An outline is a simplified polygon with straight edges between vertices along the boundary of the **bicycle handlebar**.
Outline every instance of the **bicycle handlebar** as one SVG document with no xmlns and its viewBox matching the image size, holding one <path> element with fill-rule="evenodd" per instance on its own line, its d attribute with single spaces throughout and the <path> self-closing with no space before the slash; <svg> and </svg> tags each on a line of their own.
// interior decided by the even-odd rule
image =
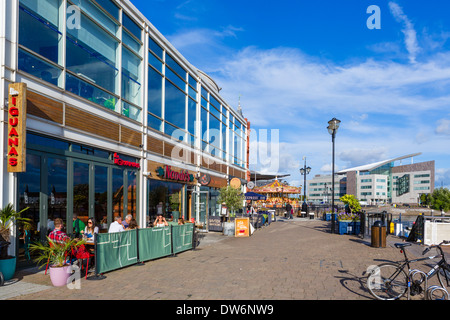
<svg viewBox="0 0 450 320">
<path fill-rule="evenodd" d="M 424 255 L 432 249 L 432 248 L 439 247 L 443 244 L 450 244 L 450 241 L 444 240 L 438 245 L 433 245 L 427 248 L 423 251 L 422 255 Z"/>
</svg>

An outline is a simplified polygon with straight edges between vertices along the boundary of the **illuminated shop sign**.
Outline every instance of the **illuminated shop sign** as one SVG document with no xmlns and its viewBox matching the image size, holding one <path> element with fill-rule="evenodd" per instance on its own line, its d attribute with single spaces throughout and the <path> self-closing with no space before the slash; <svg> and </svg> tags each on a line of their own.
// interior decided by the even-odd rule
<svg viewBox="0 0 450 320">
<path fill-rule="evenodd" d="M 25 147 L 26 139 L 26 83 L 15 83 L 9 85 L 8 92 L 9 96 L 8 101 L 8 125 L 7 148 L 7 172 L 26 172 L 26 149 Z"/>
<path fill-rule="evenodd" d="M 164 165 L 166 166 L 162 167 L 158 167 L 156 170 L 157 176 L 158 176 L 162 178 L 167 179 L 184 182 L 191 182 L 194 180 L 194 176 L 191 174 L 186 170 L 181 170 L 180 172 L 174 171 L 172 171 L 171 166 Z"/>
<path fill-rule="evenodd" d="M 130 161 L 122 160 L 118 154 L 116 153 L 114 153 L 114 164 L 121 166 L 133 167 L 134 168 L 140 169 L 140 165 L 138 162 L 134 162 Z"/>
</svg>

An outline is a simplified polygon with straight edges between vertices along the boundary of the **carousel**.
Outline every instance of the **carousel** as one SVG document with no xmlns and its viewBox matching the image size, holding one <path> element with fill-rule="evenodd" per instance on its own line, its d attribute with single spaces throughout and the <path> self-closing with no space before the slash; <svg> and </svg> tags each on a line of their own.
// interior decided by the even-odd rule
<svg viewBox="0 0 450 320">
<path fill-rule="evenodd" d="M 277 178 L 276 180 L 264 186 L 256 187 L 252 189 L 252 192 L 265 196 L 265 200 L 260 200 L 254 201 L 254 205 L 255 205 L 260 209 L 268 208 L 266 209 L 284 209 L 289 202 L 293 208 L 295 213 L 301 206 L 301 202 L 299 197 L 301 193 L 302 188 L 300 187 L 290 186 L 286 184 L 280 183 Z"/>
</svg>

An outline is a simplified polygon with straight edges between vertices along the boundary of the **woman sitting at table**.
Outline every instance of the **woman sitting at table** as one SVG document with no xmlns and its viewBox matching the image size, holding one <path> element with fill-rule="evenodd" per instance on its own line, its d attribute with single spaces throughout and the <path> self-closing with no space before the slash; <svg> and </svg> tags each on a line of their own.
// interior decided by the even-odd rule
<svg viewBox="0 0 450 320">
<path fill-rule="evenodd" d="M 87 224 L 84 231 L 84 238 L 89 242 L 93 242 L 94 240 L 94 234 L 97 233 L 98 235 L 99 230 L 95 223 L 95 222 L 94 218 L 89 218 L 87 222 Z"/>
</svg>

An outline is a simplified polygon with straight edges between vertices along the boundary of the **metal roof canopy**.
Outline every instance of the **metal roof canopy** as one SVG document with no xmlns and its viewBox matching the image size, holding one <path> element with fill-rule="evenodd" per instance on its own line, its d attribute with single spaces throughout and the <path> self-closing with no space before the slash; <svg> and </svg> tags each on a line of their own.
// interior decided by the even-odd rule
<svg viewBox="0 0 450 320">
<path fill-rule="evenodd" d="M 342 174 L 353 171 L 370 171 L 382 166 L 388 163 L 408 158 L 412 158 L 415 156 L 421 155 L 423 153 L 413 153 L 415 154 L 411 154 L 403 156 L 374 163 L 356 167 L 346 169 L 338 171 L 337 174 Z"/>
<path fill-rule="evenodd" d="M 251 171 L 250 174 L 250 181 L 260 181 L 271 180 L 284 177 L 290 176 L 290 174 L 283 174 L 279 175 L 269 174 L 264 174 L 258 173 L 254 171 Z"/>
</svg>

